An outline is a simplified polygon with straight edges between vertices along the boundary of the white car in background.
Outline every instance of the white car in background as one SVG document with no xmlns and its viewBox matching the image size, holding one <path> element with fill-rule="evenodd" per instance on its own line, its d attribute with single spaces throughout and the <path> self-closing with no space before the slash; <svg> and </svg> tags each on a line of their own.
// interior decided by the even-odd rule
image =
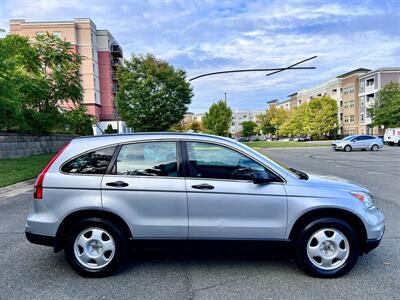
<svg viewBox="0 0 400 300">
<path fill-rule="evenodd" d="M 335 151 L 338 150 L 342 150 L 346 152 L 349 152 L 356 149 L 361 150 L 368 150 L 377 151 L 383 147 L 383 143 L 380 138 L 368 135 L 353 135 L 345 137 L 341 140 L 338 140 L 332 143 L 332 147 Z"/>
<path fill-rule="evenodd" d="M 386 143 L 390 146 L 394 146 L 396 144 L 400 146 L 400 128 L 389 128 L 385 130 L 384 139 L 384 143 Z"/>
</svg>

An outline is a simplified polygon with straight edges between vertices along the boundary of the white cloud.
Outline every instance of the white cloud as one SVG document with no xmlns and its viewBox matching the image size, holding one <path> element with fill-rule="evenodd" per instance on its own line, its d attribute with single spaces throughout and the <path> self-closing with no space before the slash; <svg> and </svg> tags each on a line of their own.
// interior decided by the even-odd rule
<svg viewBox="0 0 400 300">
<path fill-rule="evenodd" d="M 108 28 L 122 45 L 126 58 L 131 52 L 138 53 L 152 52 L 157 56 L 168 60 L 187 71 L 188 77 L 219 70 L 284 66 L 313 55 L 318 55 L 318 59 L 307 64 L 317 66 L 317 70 L 284 72 L 267 78 L 263 73 L 245 73 L 202 78 L 192 83 L 196 94 L 191 110 L 205 110 L 211 102 L 223 97 L 226 90 L 235 108 L 263 108 L 267 99 L 282 98 L 295 91 L 315 84 L 355 68 L 366 67 L 397 66 L 400 45 L 394 29 L 400 26 L 399 11 L 400 1 L 380 1 L 376 0 L 351 2 L 323 1 L 212 1 L 122 1 L 70 0 L 66 1 L 38 0 L 34 1 L 20 0 L 1 1 L 0 8 L 0 28 L 8 28 L 8 20 L 14 18 L 24 18 L 30 21 L 72 19 L 76 17 L 90 17 L 101 28 Z"/>
</svg>

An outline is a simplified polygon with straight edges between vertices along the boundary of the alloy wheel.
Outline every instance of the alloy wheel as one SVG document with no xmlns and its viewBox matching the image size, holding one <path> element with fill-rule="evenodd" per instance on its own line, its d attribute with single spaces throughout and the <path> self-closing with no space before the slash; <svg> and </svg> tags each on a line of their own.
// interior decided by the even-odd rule
<svg viewBox="0 0 400 300">
<path fill-rule="evenodd" d="M 108 265 L 112 260 L 114 256 L 116 248 L 114 240 L 112 236 L 105 230 L 101 228 L 97 227 L 92 227 L 86 229 L 79 233 L 75 240 L 74 247 L 74 253 L 76 258 L 81 265 L 89 269 L 99 269 L 104 267 Z"/>
<path fill-rule="evenodd" d="M 307 253 L 308 257 L 313 265 L 321 269 L 326 270 L 334 270 L 344 265 L 349 257 L 350 249 L 349 241 L 343 233 L 336 229 L 332 228 L 324 228 L 314 233 L 309 239 L 307 245 Z"/>
</svg>

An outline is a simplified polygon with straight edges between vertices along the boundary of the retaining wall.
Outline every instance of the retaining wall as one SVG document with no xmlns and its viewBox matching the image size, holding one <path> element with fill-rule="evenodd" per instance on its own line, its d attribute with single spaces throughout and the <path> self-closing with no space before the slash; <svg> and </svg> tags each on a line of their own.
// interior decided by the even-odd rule
<svg viewBox="0 0 400 300">
<path fill-rule="evenodd" d="M 12 158 L 25 157 L 37 154 L 41 154 L 58 151 L 64 145 L 76 136 L 70 135 L 63 135 L 59 134 L 55 135 L 37 136 L 26 135 L 20 134 L 0 134 L 0 159 L 5 158 Z"/>
</svg>

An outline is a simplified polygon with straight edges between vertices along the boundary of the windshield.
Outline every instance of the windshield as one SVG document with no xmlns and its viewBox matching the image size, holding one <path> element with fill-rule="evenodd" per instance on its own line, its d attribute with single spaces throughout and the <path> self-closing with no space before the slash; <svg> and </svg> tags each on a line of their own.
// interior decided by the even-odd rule
<svg viewBox="0 0 400 300">
<path fill-rule="evenodd" d="M 341 140 L 347 141 L 352 139 L 357 136 L 353 135 L 352 135 L 347 137 L 346 137 Z"/>
</svg>

